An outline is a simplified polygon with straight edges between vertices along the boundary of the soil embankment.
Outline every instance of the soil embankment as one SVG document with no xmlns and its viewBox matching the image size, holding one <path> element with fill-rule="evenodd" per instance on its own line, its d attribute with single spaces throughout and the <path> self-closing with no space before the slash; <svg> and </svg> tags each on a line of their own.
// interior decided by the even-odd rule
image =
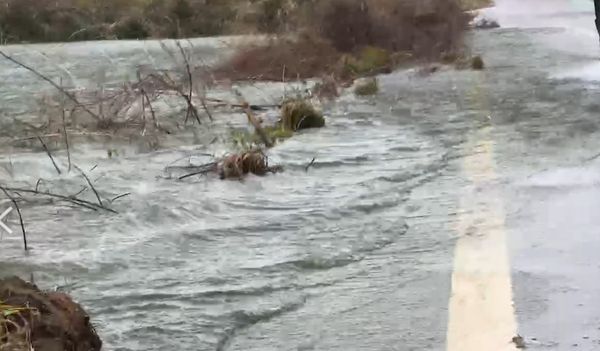
<svg viewBox="0 0 600 351">
<path fill-rule="evenodd" d="M 97 351 L 101 349 L 102 343 L 90 321 L 89 317 L 82 307 L 71 299 L 67 294 L 59 292 L 44 292 L 34 285 L 16 277 L 0 279 L 0 350 L 18 351 L 22 350 L 51 351 Z"/>
</svg>

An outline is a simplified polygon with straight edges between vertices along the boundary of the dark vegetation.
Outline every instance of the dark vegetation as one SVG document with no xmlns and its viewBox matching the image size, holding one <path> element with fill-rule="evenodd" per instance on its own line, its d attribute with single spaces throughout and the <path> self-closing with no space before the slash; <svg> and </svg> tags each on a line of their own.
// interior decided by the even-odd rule
<svg viewBox="0 0 600 351">
<path fill-rule="evenodd" d="M 5 43 L 28 42 L 76 41 L 87 40 L 114 39 L 142 39 L 150 37 L 161 38 L 168 37 L 172 38 L 214 35 L 228 32 L 234 29 L 232 25 L 238 13 L 236 9 L 241 0 L 1 0 L 0 5 L 0 41 Z"/>
<path fill-rule="evenodd" d="M 303 27 L 320 27 L 317 31 L 323 37 L 331 41 L 336 49 L 346 52 L 358 46 L 373 45 L 394 51 L 416 49 L 420 52 L 444 49 L 463 20 L 459 15 L 462 9 L 485 4 L 486 0 L 459 0 L 412 0 L 356 0 L 352 1 L 308 0 L 1 0 L 0 5 L 0 42 L 41 42 L 110 39 L 176 38 L 256 32 L 267 33 L 279 33 L 293 31 Z M 446 40 L 441 40 L 442 33 L 447 36 Z M 450 31 L 440 31 L 441 26 Z"/>
<path fill-rule="evenodd" d="M 464 56 L 462 39 L 470 19 L 457 0 L 328 0 L 317 2 L 306 2 L 295 7 L 296 16 L 289 15 L 294 32 L 286 31 L 284 35 L 275 35 L 265 44 L 244 47 L 228 62 L 216 69 L 215 77 L 237 80 L 290 80 L 329 76 L 339 82 L 349 82 L 356 78 L 389 72 L 400 65 L 426 61 L 439 60 L 443 58 Z"/>
</svg>

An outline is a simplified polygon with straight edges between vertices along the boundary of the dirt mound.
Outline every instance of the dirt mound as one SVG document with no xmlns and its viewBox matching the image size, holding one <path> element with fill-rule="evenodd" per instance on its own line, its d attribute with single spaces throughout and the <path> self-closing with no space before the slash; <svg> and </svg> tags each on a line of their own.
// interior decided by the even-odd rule
<svg viewBox="0 0 600 351">
<path fill-rule="evenodd" d="M 0 280 L 0 351 L 15 351 L 28 350 L 45 351 L 96 351 L 101 349 L 102 343 L 95 331 L 86 312 L 66 294 L 58 292 L 44 292 L 32 284 L 26 282 L 17 277 L 11 277 Z"/>
</svg>

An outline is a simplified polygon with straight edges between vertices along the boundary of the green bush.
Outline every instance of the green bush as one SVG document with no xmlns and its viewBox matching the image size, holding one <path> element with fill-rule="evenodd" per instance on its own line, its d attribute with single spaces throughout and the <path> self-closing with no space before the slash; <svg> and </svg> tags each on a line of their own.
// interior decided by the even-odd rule
<svg viewBox="0 0 600 351">
<path fill-rule="evenodd" d="M 146 24 L 139 18 L 129 17 L 119 22 L 113 29 L 112 34 L 118 39 L 145 39 L 150 36 L 149 30 Z"/>
</svg>

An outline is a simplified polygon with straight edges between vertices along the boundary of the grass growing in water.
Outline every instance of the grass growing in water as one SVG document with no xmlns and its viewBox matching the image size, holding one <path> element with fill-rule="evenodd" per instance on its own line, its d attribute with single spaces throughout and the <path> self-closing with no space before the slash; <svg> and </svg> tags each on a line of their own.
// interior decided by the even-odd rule
<svg viewBox="0 0 600 351">
<path fill-rule="evenodd" d="M 354 90 L 355 95 L 360 96 L 364 96 L 375 95 L 379 90 L 378 80 L 374 77 L 367 79 L 363 81 L 359 81 L 356 86 Z"/>
<path fill-rule="evenodd" d="M 308 101 L 302 98 L 290 98 L 283 102 L 281 108 L 281 117 L 279 121 L 273 125 L 260 126 L 269 139 L 276 143 L 283 141 L 293 136 L 295 132 L 302 129 L 317 128 L 324 127 L 325 120 L 322 114 Z M 258 135 L 256 131 L 252 132 L 245 130 L 236 130 L 231 133 L 231 139 L 236 149 L 243 151 L 253 150 L 263 143 L 262 138 Z"/>
<path fill-rule="evenodd" d="M 474 56 L 471 60 L 471 68 L 475 70 L 482 70 L 486 67 L 485 66 L 484 62 L 481 56 L 477 55 L 478 56 Z"/>
<path fill-rule="evenodd" d="M 283 130 L 294 131 L 311 128 L 320 128 L 325 125 L 325 121 L 323 115 L 315 109 L 311 103 L 302 99 L 291 99 L 284 102 L 281 108 L 281 122 Z"/>
</svg>

